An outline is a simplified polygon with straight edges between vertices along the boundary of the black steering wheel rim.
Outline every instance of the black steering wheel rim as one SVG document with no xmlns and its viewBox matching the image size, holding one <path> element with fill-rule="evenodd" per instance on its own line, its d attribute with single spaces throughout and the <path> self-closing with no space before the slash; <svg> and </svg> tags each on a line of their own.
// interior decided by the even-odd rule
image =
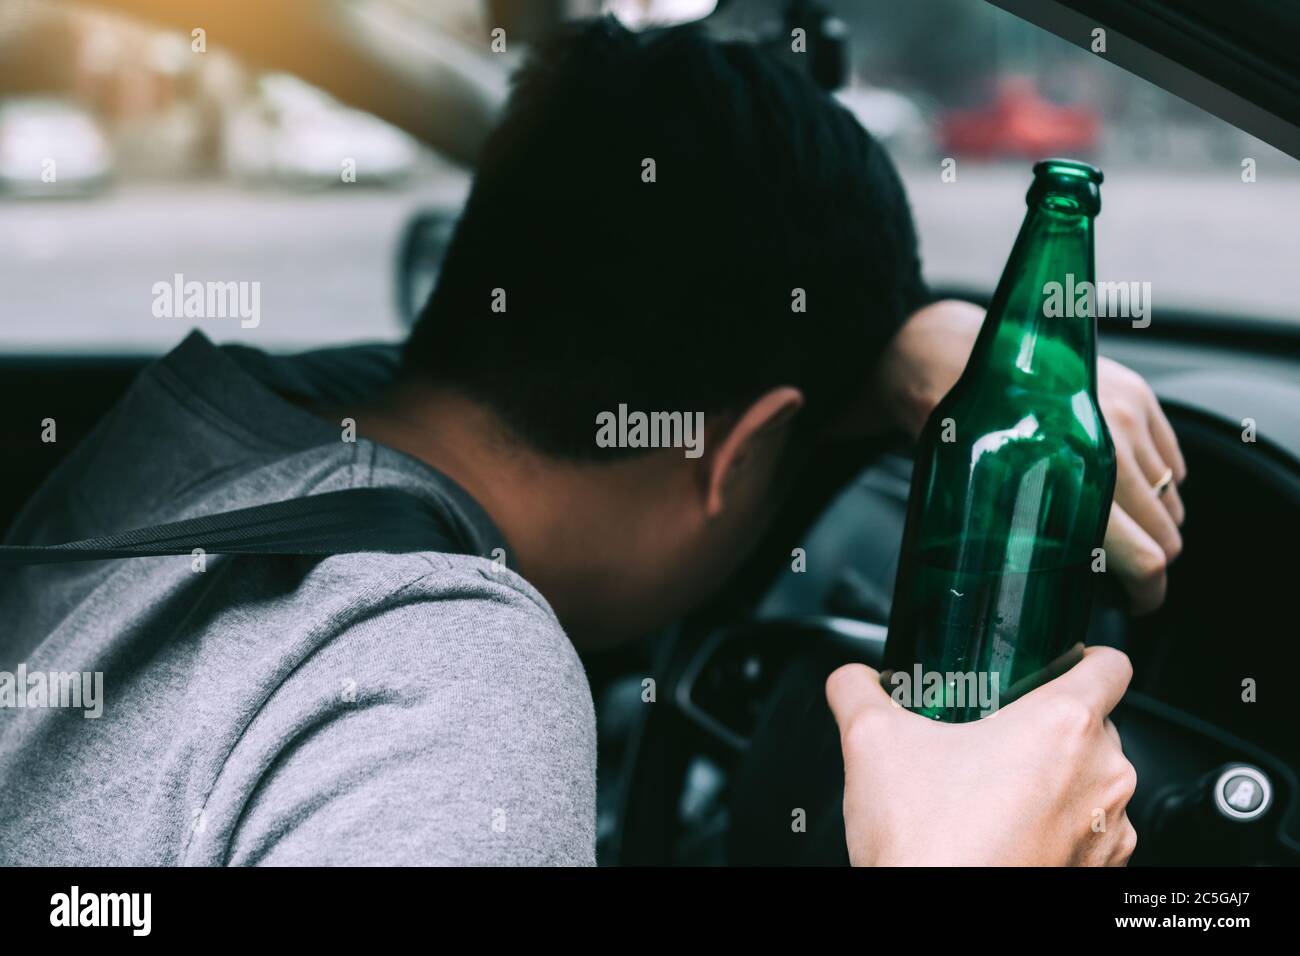
<svg viewBox="0 0 1300 956">
<path fill-rule="evenodd" d="M 628 775 L 623 790 L 619 818 L 623 824 L 615 853 L 620 864 L 661 865 L 673 862 L 671 848 L 678 833 L 677 802 L 693 759 L 704 756 L 741 770 L 750 750 L 745 732 L 710 713 L 698 690 L 712 666 L 726 666 L 734 655 L 760 656 L 766 680 L 753 683 L 752 690 L 763 703 L 788 669 L 797 666 L 815 688 L 815 704 L 830 717 L 820 690 L 826 676 L 836 667 L 851 660 L 878 667 L 883 654 L 885 629 L 882 625 L 823 614 L 772 618 L 747 618 L 730 626 L 706 627 L 688 621 L 665 642 L 656 704 L 650 707 L 630 746 Z"/>
</svg>

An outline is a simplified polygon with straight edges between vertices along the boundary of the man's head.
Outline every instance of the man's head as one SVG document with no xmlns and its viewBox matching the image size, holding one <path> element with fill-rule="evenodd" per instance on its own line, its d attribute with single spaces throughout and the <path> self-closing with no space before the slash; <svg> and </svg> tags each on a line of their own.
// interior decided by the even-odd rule
<svg viewBox="0 0 1300 956">
<path fill-rule="evenodd" d="M 579 475 L 591 508 L 566 517 L 577 527 L 594 518 L 616 526 L 588 529 L 590 550 L 617 571 L 586 609 L 596 627 L 609 612 L 639 628 L 680 612 L 740 562 L 777 504 L 781 462 L 793 441 L 813 434 L 861 389 L 872 357 L 922 295 L 915 238 L 903 191 L 885 154 L 843 108 L 799 74 L 747 44 L 714 42 L 692 27 L 637 35 L 605 19 L 571 31 L 538 51 L 519 75 L 504 118 L 487 145 L 434 293 L 405 349 L 405 378 L 444 389 L 490 414 L 530 474 Z M 637 438 L 686 437 L 635 432 L 636 414 L 679 413 L 685 425 L 702 413 L 707 431 L 697 458 L 680 448 L 637 447 Z M 605 492 L 620 502 L 605 516 L 595 498 Z M 546 570 L 522 568 L 536 583 Z"/>
</svg>

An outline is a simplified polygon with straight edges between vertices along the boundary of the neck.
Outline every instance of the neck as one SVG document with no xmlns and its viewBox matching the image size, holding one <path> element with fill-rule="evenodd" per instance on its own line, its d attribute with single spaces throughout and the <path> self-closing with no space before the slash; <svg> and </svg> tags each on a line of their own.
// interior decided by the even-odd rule
<svg viewBox="0 0 1300 956">
<path fill-rule="evenodd" d="M 407 383 L 400 385 L 360 410 L 327 414 L 336 419 L 347 413 L 356 419 L 360 435 L 409 455 L 450 476 L 484 508 L 507 540 L 506 565 L 521 574 L 543 594 L 572 637 L 581 633 L 582 610 L 592 594 L 605 593 L 619 583 L 610 579 L 621 564 L 616 550 L 633 538 L 637 510 L 628 504 L 639 496 L 644 477 L 624 463 L 576 463 L 553 459 L 526 448 L 491 410 L 454 391 Z"/>
<path fill-rule="evenodd" d="M 1094 278 L 1091 218 L 1080 214 L 1066 214 L 1036 208 L 1029 211 L 988 313 L 997 320 L 986 323 L 974 348 L 982 361 L 973 364 L 1000 378 L 1011 378 L 1021 387 L 1067 394 L 1085 390 L 1095 395 L 1095 297 L 1091 291 Z"/>
</svg>

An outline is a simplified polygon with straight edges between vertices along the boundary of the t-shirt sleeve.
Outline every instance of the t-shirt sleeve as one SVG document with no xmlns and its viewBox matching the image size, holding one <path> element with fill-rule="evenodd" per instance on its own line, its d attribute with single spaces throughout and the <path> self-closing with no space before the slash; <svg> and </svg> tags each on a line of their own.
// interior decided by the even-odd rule
<svg viewBox="0 0 1300 956">
<path fill-rule="evenodd" d="M 889 154 L 878 142 L 874 142 L 869 167 L 869 175 L 875 178 L 882 198 L 882 215 L 884 232 L 894 246 L 895 266 L 898 274 L 897 307 L 892 313 L 892 321 L 886 321 L 884 329 L 886 342 L 912 313 L 937 300 L 938 296 L 931 291 L 924 278 L 919 239 L 905 187 Z"/>
<path fill-rule="evenodd" d="M 521 595 L 502 588 L 471 599 L 425 601 L 415 598 L 358 622 L 327 644 L 276 690 L 232 754 L 210 804 L 214 826 L 226 831 L 225 863 L 238 865 L 594 865 L 595 727 L 590 693 L 580 661 L 552 615 Z"/>
</svg>

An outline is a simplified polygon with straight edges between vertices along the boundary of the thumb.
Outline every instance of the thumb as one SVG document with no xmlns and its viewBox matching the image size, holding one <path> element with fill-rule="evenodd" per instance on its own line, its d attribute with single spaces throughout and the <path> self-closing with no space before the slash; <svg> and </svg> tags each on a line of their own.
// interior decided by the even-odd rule
<svg viewBox="0 0 1300 956">
<path fill-rule="evenodd" d="M 892 710 L 895 705 L 880 683 L 880 674 L 875 670 L 862 664 L 846 664 L 831 673 L 826 682 L 826 693 L 829 705 L 840 729 L 844 730 L 858 717 L 868 712 L 884 708 Z"/>
</svg>

